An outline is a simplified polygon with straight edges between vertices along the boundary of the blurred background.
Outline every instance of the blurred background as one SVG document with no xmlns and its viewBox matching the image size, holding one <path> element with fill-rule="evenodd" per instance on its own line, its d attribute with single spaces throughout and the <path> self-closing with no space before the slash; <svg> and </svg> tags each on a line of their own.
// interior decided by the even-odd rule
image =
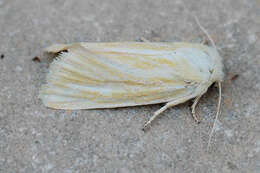
<svg viewBox="0 0 260 173">
<path fill-rule="evenodd" d="M 0 172 L 67 172 L 194 172 L 198 173 L 221 172 L 249 172 L 256 173 L 260 172 L 260 74 L 260 0 L 198 0 L 194 1 L 182 0 L 46 0 L 0 0 Z M 213 38 L 224 61 L 226 77 L 223 86 L 223 99 L 221 116 L 209 151 L 207 151 L 207 144 L 210 132 L 214 121 L 218 94 L 217 89 L 213 87 L 204 95 L 199 104 L 197 111 L 202 120 L 200 124 L 196 124 L 191 116 L 189 107 L 192 102 L 188 102 L 168 110 L 156 121 L 148 132 L 144 133 L 141 129 L 143 124 L 163 104 L 113 109 L 69 111 L 47 109 L 38 98 L 39 87 L 45 82 L 45 78 L 52 57 L 43 53 L 43 48 L 55 43 L 137 41 L 144 38 L 150 41 L 175 42 L 173 41 L 201 42 L 205 37 L 194 20 L 193 15 L 197 16 L 201 23 Z"/>
</svg>

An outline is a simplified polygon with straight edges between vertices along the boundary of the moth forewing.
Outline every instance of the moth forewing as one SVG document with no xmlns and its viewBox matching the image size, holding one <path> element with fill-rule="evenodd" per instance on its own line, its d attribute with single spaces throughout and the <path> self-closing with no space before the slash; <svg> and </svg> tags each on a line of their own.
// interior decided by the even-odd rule
<svg viewBox="0 0 260 173">
<path fill-rule="evenodd" d="M 215 49 L 213 49 L 205 45 L 179 42 L 180 43 L 120 42 L 116 43 L 78 43 L 66 45 L 54 45 L 46 49 L 48 52 L 57 53 L 64 50 L 68 52 L 62 52 L 58 57 L 51 65 L 49 74 L 47 76 L 47 84 L 40 90 L 40 96 L 46 106 L 58 109 L 83 109 L 110 108 L 152 104 L 159 103 L 167 103 L 164 107 L 157 111 L 146 125 L 147 126 L 155 117 L 168 108 L 184 102 L 193 98 L 198 98 L 205 93 L 210 85 L 214 82 L 222 80 L 223 76 L 221 59 Z M 194 118 L 196 119 L 195 112 L 196 101 L 193 107 Z"/>
</svg>

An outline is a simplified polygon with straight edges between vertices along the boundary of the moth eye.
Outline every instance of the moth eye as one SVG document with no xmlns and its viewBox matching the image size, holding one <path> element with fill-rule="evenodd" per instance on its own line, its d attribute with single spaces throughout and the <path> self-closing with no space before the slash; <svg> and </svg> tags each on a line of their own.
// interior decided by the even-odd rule
<svg viewBox="0 0 260 173">
<path fill-rule="evenodd" d="M 214 69 L 210 69 L 209 72 L 212 74 L 214 71 Z"/>
</svg>

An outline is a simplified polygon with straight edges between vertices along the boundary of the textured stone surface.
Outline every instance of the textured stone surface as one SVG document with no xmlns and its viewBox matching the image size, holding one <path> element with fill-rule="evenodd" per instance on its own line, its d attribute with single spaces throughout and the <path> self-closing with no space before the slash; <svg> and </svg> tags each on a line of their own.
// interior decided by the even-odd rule
<svg viewBox="0 0 260 173">
<path fill-rule="evenodd" d="M 200 0 L 196 1 L 144 0 L 76 0 L 29 0 L 25 1 L 17 0 L 0 0 L 0 52 L 1 56 L 0 61 L 0 172 L 66 172 L 179 172 L 213 173 L 226 172 L 247 172 L 256 173 L 260 172 L 260 39 L 260 0 L 247 1 L 243 0 Z M 203 35 L 191 16 L 192 13 L 197 15 L 203 25 L 214 38 L 221 54 L 224 59 L 226 79 L 223 85 L 223 101 L 222 112 L 209 153 L 206 148 L 209 135 L 214 119 L 218 94 L 216 88 L 212 87 L 202 99 L 197 109 L 203 122 L 196 124 L 191 116 L 189 108 L 190 102 L 178 106 L 167 111 L 153 124 L 152 129 L 145 133 L 140 130 L 143 124 L 162 105 L 155 105 L 113 109 L 72 111 L 54 110 L 44 107 L 38 97 L 39 86 L 44 82 L 50 59 L 41 49 L 54 43 L 66 43 L 84 41 L 134 41 L 142 37 L 152 41 L 199 41 Z M 34 56 L 39 56 L 42 62 L 32 61 Z M 239 75 L 236 79 L 230 80 L 235 74 Z M 183 7 L 183 3 L 187 6 L 188 11 Z"/>
</svg>

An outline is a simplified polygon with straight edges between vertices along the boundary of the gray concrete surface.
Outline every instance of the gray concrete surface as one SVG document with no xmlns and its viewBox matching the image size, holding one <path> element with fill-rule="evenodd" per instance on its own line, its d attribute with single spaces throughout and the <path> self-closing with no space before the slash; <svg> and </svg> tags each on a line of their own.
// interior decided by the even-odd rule
<svg viewBox="0 0 260 173">
<path fill-rule="evenodd" d="M 260 0 L 198 0 L 194 1 L 146 0 L 39 0 L 0 0 L 0 54 L 4 55 L 0 60 L 0 172 L 6 173 L 23 172 L 27 173 L 34 172 L 174 172 L 214 173 L 227 172 L 260 173 L 260 167 L 260 27 Z M 226 77 L 223 87 L 223 100 L 222 113 L 209 152 L 206 147 L 214 119 L 218 94 L 216 88 L 210 88 L 206 95 L 201 100 L 197 110 L 203 122 L 196 124 L 191 116 L 189 106 L 191 102 L 180 105 L 165 112 L 163 116 L 156 121 L 148 132 L 144 133 L 141 129 L 142 125 L 162 105 L 156 105 L 114 109 L 69 111 L 47 109 L 38 98 L 39 86 L 44 83 L 50 60 L 49 56 L 43 53 L 42 49 L 54 43 L 66 43 L 84 41 L 92 42 L 119 41 L 134 41 L 142 37 L 152 41 L 200 41 L 202 33 L 189 14 L 196 14 L 203 25 L 214 38 L 221 54 L 224 58 Z M 41 63 L 31 61 L 34 56 L 40 56 Z M 235 74 L 239 75 L 236 79 L 231 80 Z M 184 2 L 188 10 L 183 9 Z"/>
</svg>

